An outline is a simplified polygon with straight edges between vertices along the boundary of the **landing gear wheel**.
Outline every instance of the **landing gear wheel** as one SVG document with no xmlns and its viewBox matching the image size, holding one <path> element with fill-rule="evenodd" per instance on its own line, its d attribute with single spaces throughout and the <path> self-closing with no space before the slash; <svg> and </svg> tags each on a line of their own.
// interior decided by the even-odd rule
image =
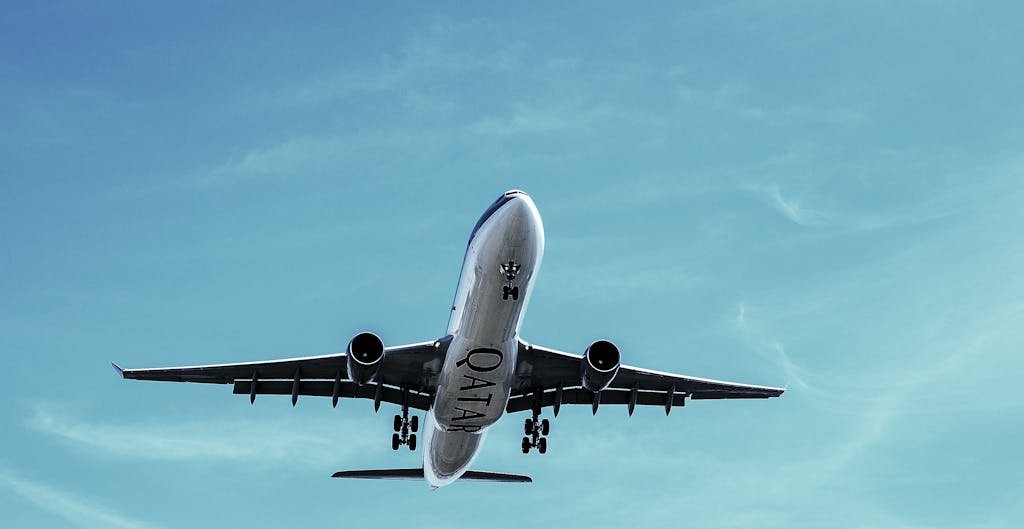
<svg viewBox="0 0 1024 529">
<path fill-rule="evenodd" d="M 408 444 L 410 452 L 411 451 L 415 451 L 416 449 L 417 441 L 417 437 L 414 433 L 409 436 Z"/>
<path fill-rule="evenodd" d="M 510 293 L 513 300 L 518 300 L 519 296 L 519 290 L 518 286 L 516 286 L 511 289 Z"/>
<path fill-rule="evenodd" d="M 503 287 L 502 288 L 502 297 L 503 301 L 508 299 L 510 294 L 510 290 L 509 287 L 505 286 Z"/>
<path fill-rule="evenodd" d="M 531 448 L 531 443 L 529 438 L 525 437 L 522 440 L 522 450 L 523 454 L 528 454 Z"/>
<path fill-rule="evenodd" d="M 410 428 L 412 432 L 417 432 L 418 430 L 418 416 L 414 416 L 411 418 L 410 423 Z"/>
<path fill-rule="evenodd" d="M 550 424 L 548 419 L 543 419 L 541 422 L 541 434 L 545 436 L 549 435 L 550 428 Z"/>
<path fill-rule="evenodd" d="M 395 433 L 392 437 L 392 450 L 397 451 L 401 443 L 401 438 L 400 440 L 399 434 Z"/>
<path fill-rule="evenodd" d="M 400 432 L 402 428 L 403 424 L 403 419 L 401 415 L 395 415 L 394 418 L 393 428 L 395 432 Z"/>
<path fill-rule="evenodd" d="M 538 438 L 537 447 L 540 454 L 545 454 L 547 450 L 547 442 L 546 438 L 541 437 L 539 440 Z"/>
<path fill-rule="evenodd" d="M 524 434 L 528 436 L 534 434 L 534 423 L 533 419 L 525 419 L 524 428 Z"/>
</svg>

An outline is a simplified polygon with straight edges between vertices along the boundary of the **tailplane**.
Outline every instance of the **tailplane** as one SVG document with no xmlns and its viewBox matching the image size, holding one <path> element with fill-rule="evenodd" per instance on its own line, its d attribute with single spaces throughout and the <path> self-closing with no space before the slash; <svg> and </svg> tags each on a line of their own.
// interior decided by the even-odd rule
<svg viewBox="0 0 1024 529">
<path fill-rule="evenodd" d="M 387 469 L 340 471 L 333 474 L 332 478 L 369 479 L 396 480 L 424 480 L 424 471 L 421 467 L 410 469 Z M 533 481 L 529 476 L 512 474 L 477 471 L 466 471 L 458 480 L 493 482 L 514 482 L 529 483 Z"/>
</svg>

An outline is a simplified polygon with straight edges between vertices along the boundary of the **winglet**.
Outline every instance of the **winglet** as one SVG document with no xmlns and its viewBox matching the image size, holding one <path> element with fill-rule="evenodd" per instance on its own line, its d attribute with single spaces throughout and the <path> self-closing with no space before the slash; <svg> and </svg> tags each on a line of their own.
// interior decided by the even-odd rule
<svg viewBox="0 0 1024 529">
<path fill-rule="evenodd" d="M 112 361 L 111 364 L 114 369 L 118 374 L 120 376 L 124 379 L 124 373 L 122 368 Z"/>
</svg>

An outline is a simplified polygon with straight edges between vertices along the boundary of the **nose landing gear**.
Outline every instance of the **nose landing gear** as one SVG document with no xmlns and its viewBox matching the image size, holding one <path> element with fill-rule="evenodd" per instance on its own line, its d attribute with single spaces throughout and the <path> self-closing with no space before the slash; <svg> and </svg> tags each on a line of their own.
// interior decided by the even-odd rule
<svg viewBox="0 0 1024 529">
<path fill-rule="evenodd" d="M 514 300 L 518 300 L 519 296 L 519 290 L 518 286 L 513 286 L 513 283 L 516 276 L 522 265 L 515 263 L 514 259 L 500 265 L 500 269 L 507 283 L 502 290 L 502 300 L 508 300 L 510 296 Z"/>
<path fill-rule="evenodd" d="M 524 430 L 525 435 L 522 440 L 521 446 L 523 454 L 528 454 L 530 450 L 536 448 L 540 454 L 545 454 L 547 450 L 547 441 L 546 437 L 550 431 L 550 424 L 548 419 L 539 420 L 539 414 L 535 411 L 532 418 L 525 419 Z"/>
</svg>

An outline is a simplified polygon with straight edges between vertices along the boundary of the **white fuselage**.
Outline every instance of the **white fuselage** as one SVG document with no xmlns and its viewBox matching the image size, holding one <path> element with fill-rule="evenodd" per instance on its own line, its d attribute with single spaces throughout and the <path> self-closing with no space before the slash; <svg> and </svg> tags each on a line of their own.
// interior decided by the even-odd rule
<svg viewBox="0 0 1024 529">
<path fill-rule="evenodd" d="M 543 226 L 535 205 L 526 193 L 511 191 L 503 195 L 486 213 L 470 238 L 446 333 L 452 337 L 438 381 L 436 394 L 424 428 L 423 462 L 425 478 L 431 487 L 439 487 L 455 481 L 467 470 L 480 449 L 488 427 L 500 419 L 508 401 L 515 373 L 519 329 L 532 289 L 533 280 L 541 262 L 544 246 Z M 503 288 L 509 284 L 501 265 L 512 261 L 519 267 L 511 284 L 518 288 L 518 299 L 503 299 Z"/>
</svg>

